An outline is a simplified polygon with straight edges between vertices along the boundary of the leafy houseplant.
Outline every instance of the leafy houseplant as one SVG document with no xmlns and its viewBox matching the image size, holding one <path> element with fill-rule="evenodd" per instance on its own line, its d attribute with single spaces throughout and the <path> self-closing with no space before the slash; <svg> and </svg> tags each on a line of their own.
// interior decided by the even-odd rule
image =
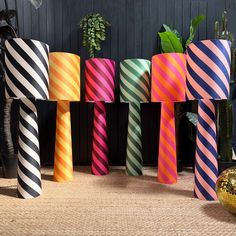
<svg viewBox="0 0 236 236">
<path fill-rule="evenodd" d="M 232 103 L 232 99 L 227 100 L 219 101 L 218 106 L 218 123 L 219 137 L 218 146 L 220 159 L 219 163 L 219 167 L 220 171 L 221 171 L 228 167 L 229 164 L 233 165 L 236 163 L 232 163 L 232 147 L 233 125 L 233 118 Z M 236 77 L 235 68 L 235 57 L 234 38 L 231 32 L 228 31 L 227 26 L 227 13 L 225 10 L 222 15 L 222 21 L 221 25 L 217 20 L 215 23 L 215 37 L 221 39 L 225 39 L 231 41 L 231 79 L 230 84 L 231 94 L 232 96 L 232 90 L 235 85 L 235 75 Z"/>
<path fill-rule="evenodd" d="M 199 25 L 205 19 L 205 15 L 199 15 L 194 18 L 191 21 L 189 30 L 189 34 L 188 38 L 184 40 L 178 31 L 178 30 L 165 24 L 161 27 L 165 30 L 158 33 L 161 41 L 161 49 L 162 53 L 173 53 L 171 52 L 180 53 L 184 53 L 188 45 L 192 42 L 194 38 Z M 196 106 L 194 106 L 195 102 L 189 103 L 176 103 L 175 109 L 176 117 L 176 127 L 177 157 L 179 163 L 183 158 L 183 157 L 188 155 L 186 148 L 186 143 L 189 142 L 188 149 L 192 147 L 191 153 L 194 153 L 194 146 L 193 137 L 191 137 L 190 133 L 194 134 L 192 127 L 186 122 L 182 119 L 187 112 L 187 111 L 191 111 L 196 110 Z M 182 168 L 182 165 L 178 163 L 178 168 L 179 172 Z M 182 129 L 179 127 L 183 126 Z"/>
<path fill-rule="evenodd" d="M 86 16 L 80 21 L 79 25 L 82 30 L 83 36 L 83 40 L 82 42 L 83 46 L 87 47 L 90 59 L 95 57 L 95 51 L 100 51 L 101 49 L 101 44 L 106 38 L 106 28 L 111 25 L 110 24 L 107 20 L 98 13 L 91 13 Z"/>
</svg>

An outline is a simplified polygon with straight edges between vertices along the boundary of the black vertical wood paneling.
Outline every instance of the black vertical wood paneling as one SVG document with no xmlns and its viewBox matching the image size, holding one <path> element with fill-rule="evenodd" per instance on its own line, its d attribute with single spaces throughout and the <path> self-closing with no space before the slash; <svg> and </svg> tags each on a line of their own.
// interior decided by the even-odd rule
<svg viewBox="0 0 236 236">
<path fill-rule="evenodd" d="M 110 155 L 110 163 L 117 165 L 125 163 L 127 124 L 128 104 L 119 104 L 119 62 L 126 58 L 132 58 L 136 57 L 140 58 L 151 59 L 151 56 L 159 52 L 159 42 L 157 37 L 157 33 L 164 22 L 177 28 L 179 32 L 183 34 L 184 38 L 188 37 L 190 20 L 198 14 L 206 14 L 206 21 L 202 23 L 197 33 L 197 39 L 214 38 L 214 20 L 220 19 L 222 11 L 227 9 L 229 16 L 229 29 L 236 34 L 235 22 L 236 18 L 236 0 L 118 0 L 44 0 L 42 6 L 36 11 L 27 0 L 17 0 L 17 6 L 19 18 L 19 28 L 21 36 L 27 38 L 34 38 L 49 43 L 51 51 L 65 51 L 78 54 L 81 58 L 81 98 L 82 102 L 75 102 L 71 103 L 71 112 L 73 143 L 73 156 L 75 164 L 89 164 L 91 160 L 91 153 L 93 118 L 93 104 L 86 104 L 84 101 L 84 61 L 88 57 L 86 49 L 82 47 L 82 36 L 77 24 L 83 16 L 91 12 L 99 12 L 113 25 L 108 30 L 107 39 L 103 44 L 103 50 L 97 54 L 97 57 L 105 57 L 114 59 L 117 63 L 116 68 L 116 103 L 107 104 L 107 119 Z M 156 165 L 157 160 L 160 104 L 142 104 L 142 117 L 143 147 L 144 163 L 147 165 Z M 55 133 L 55 121 L 56 103 L 52 102 L 38 101 L 41 153 L 42 163 L 53 162 L 53 158 Z M 9 0 L 9 4 L 10 8 L 15 8 L 15 0 Z M 0 1 L 0 9 L 4 7 L 3 1 Z"/>
</svg>

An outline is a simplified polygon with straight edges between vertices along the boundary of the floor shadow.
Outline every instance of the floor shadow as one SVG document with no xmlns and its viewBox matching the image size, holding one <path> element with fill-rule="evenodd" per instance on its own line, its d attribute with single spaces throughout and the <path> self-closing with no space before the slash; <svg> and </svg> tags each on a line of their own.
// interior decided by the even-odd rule
<svg viewBox="0 0 236 236">
<path fill-rule="evenodd" d="M 236 216 L 230 213 L 225 209 L 223 208 L 219 202 L 215 203 L 209 203 L 205 205 L 202 206 L 202 210 L 205 214 L 211 218 L 212 218 L 218 221 L 228 223 L 235 225 L 236 223 Z"/>
<path fill-rule="evenodd" d="M 45 174 L 41 173 L 41 176 L 42 180 L 52 181 L 53 183 L 53 175 L 49 174 Z"/>
<path fill-rule="evenodd" d="M 144 193 L 148 194 L 152 193 L 157 194 L 163 194 L 178 195 L 183 196 L 189 198 L 194 198 L 192 190 L 178 189 L 173 185 L 168 185 L 159 183 L 156 176 L 149 175 L 137 176 L 128 176 L 125 174 L 125 170 L 120 169 L 116 170 L 112 170 L 111 174 L 116 173 L 120 175 L 115 178 L 109 178 L 104 181 L 104 178 L 98 178 L 95 183 L 99 186 L 100 184 L 103 189 L 105 185 L 106 186 L 110 188 L 114 187 L 115 188 L 125 189 L 126 188 L 130 188 L 130 191 L 133 192 L 142 194 Z M 140 185 L 136 185 L 132 186 L 132 183 L 134 183 L 134 179 L 140 183 Z"/>
<path fill-rule="evenodd" d="M 0 187 L 0 195 L 3 195 L 16 198 L 17 197 L 17 193 L 16 186 L 8 186 L 4 187 Z M 14 188 L 11 187 L 16 187 Z"/>
</svg>

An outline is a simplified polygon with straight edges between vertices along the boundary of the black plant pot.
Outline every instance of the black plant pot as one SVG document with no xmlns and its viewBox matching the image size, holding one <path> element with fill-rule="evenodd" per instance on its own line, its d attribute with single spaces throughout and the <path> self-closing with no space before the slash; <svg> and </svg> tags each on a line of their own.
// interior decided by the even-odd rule
<svg viewBox="0 0 236 236">
<path fill-rule="evenodd" d="M 219 174 L 228 168 L 235 166 L 236 166 L 236 161 L 225 162 L 225 161 L 218 160 L 218 168 Z"/>
<path fill-rule="evenodd" d="M 3 176 L 6 178 L 16 178 L 17 176 L 17 167 L 18 161 L 17 154 L 1 154 L 1 158 L 3 171 Z"/>
</svg>

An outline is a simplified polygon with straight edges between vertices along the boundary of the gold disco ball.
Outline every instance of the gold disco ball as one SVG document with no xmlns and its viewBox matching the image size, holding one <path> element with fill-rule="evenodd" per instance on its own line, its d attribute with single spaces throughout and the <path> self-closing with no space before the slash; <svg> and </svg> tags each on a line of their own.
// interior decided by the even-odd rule
<svg viewBox="0 0 236 236">
<path fill-rule="evenodd" d="M 236 215 L 236 166 L 227 169 L 221 173 L 217 181 L 216 186 L 216 190 L 217 196 L 219 201 L 225 209 L 232 213 Z"/>
</svg>

